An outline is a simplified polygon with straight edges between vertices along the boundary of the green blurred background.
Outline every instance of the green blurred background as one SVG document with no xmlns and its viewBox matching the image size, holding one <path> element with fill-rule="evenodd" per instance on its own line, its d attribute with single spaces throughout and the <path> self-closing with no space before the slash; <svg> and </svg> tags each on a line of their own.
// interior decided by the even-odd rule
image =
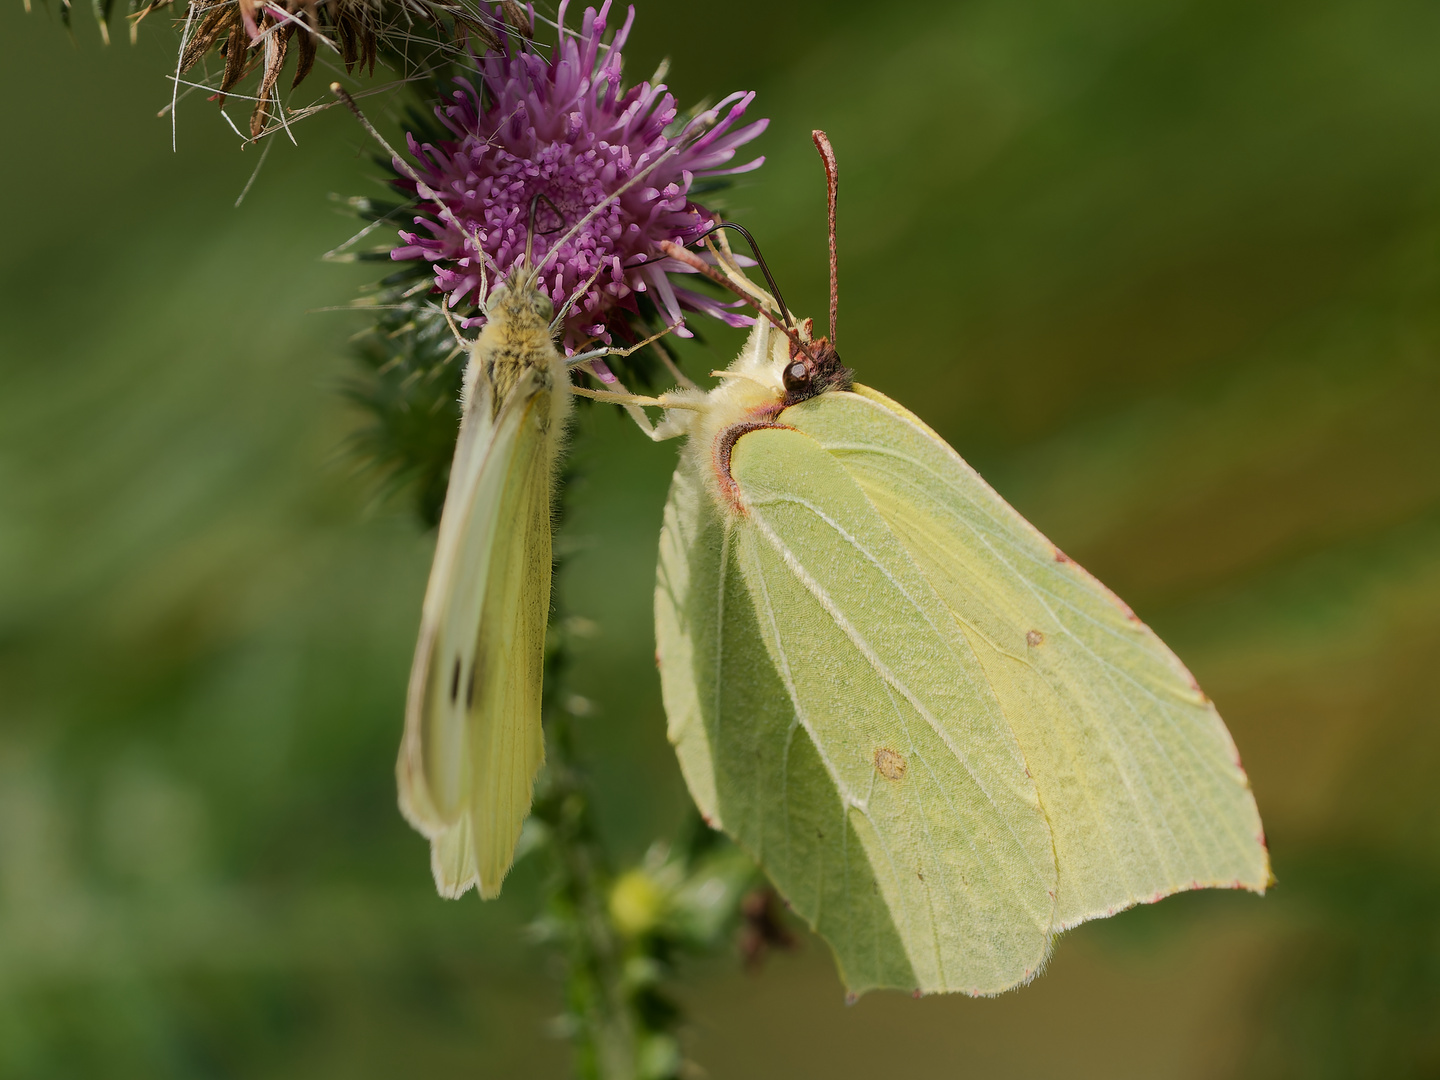
<svg viewBox="0 0 1440 1080">
<path fill-rule="evenodd" d="M 813 938 L 752 976 L 729 957 L 687 967 L 688 1049 L 714 1077 L 1440 1077 L 1440 661 L 1440 7 L 1420 0 L 1284 0 L 1268 4 L 1141 0 L 691 4 L 645 0 L 628 62 L 637 77 L 668 53 L 682 101 L 754 87 L 769 164 L 729 195 L 731 211 L 760 235 L 793 307 L 818 313 L 824 304 L 823 183 L 808 131 L 827 127 L 841 159 L 842 345 L 861 378 L 917 409 L 1049 536 L 1119 592 L 1177 649 L 1218 704 L 1245 756 L 1281 881 L 1270 895 L 1189 894 L 1066 934 L 1041 980 L 995 1001 L 873 995 L 848 1008 L 824 946 Z M 10 0 L 0 14 L 0 186 L 8 211 L 0 287 L 0 1077 L 562 1077 L 568 1053 L 546 1030 L 560 1003 L 556 975 L 524 935 L 541 874 L 522 862 L 497 904 L 436 899 L 423 844 L 394 811 L 392 762 L 431 539 L 346 456 L 358 417 L 341 395 L 356 317 L 313 310 L 349 302 L 366 271 L 318 260 L 354 230 L 327 196 L 379 191 L 354 122 L 332 111 L 278 144 L 242 207 L 232 207 L 257 161 L 198 96 L 180 108 L 178 155 L 161 119 L 175 42 L 157 16 L 136 47 L 103 47 L 86 17 L 74 37 Z M 675 447 L 649 445 L 619 416 L 592 409 L 580 421 L 593 446 L 567 527 L 566 604 L 602 627 L 578 661 L 573 685 L 599 706 L 582 731 L 607 834 L 626 859 L 672 828 L 687 801 L 663 733 L 649 617 L 656 532 Z M 685 359 L 693 372 L 727 363 L 735 338 L 719 332 Z"/>
</svg>

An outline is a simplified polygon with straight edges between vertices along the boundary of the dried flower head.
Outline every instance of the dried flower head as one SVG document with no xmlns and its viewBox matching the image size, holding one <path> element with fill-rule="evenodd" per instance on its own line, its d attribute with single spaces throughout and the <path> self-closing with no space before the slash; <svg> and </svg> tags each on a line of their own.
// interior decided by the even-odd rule
<svg viewBox="0 0 1440 1080">
<path fill-rule="evenodd" d="M 282 74 L 290 56 L 295 57 L 290 87 L 300 86 L 323 53 L 343 62 L 348 72 L 358 68 L 373 75 L 378 58 L 406 79 L 434 73 L 481 50 L 497 46 L 504 22 L 521 29 L 530 26 L 530 14 L 509 0 L 496 12 L 480 0 L 189 0 L 176 20 L 181 39 L 176 78 L 195 77 L 191 71 L 213 52 L 223 61 L 218 71 L 201 74 L 199 83 L 215 90 L 221 103 L 249 74 L 260 71 L 249 129 L 252 140 L 276 130 L 283 115 L 279 91 Z M 132 0 L 131 41 L 145 18 L 162 9 L 178 6 L 181 0 Z M 95 0 L 96 17 L 108 41 L 107 26 L 114 0 Z M 70 0 L 60 0 L 67 20 Z"/>
<path fill-rule="evenodd" d="M 641 317 L 644 297 L 666 326 L 681 323 L 684 310 L 707 312 L 737 324 L 746 321 L 707 296 L 676 285 L 669 275 L 694 271 L 664 256 L 657 245 L 667 240 L 682 244 L 699 236 L 716 220 L 714 214 L 691 200 L 697 182 L 755 169 L 764 158 L 729 167 L 737 148 L 762 133 L 765 119 L 737 127 L 754 94 L 736 93 L 684 122 L 664 85 L 622 86 L 622 47 L 633 23 L 634 8 L 610 41 L 604 39 L 611 2 L 586 9 L 579 33 L 564 28 L 565 4 L 559 5 L 557 42 L 547 58 L 524 36 L 505 31 L 498 46 L 477 59 L 479 83 L 457 78 L 460 89 L 435 112 L 443 127 L 435 142 L 407 137 L 420 176 L 437 201 L 417 199 L 416 231 L 405 231 L 391 258 L 431 263 L 435 289 L 447 295 L 449 307 L 476 312 L 469 325 L 481 323 L 484 294 L 524 253 L 528 237 L 542 271 L 542 285 L 558 308 L 584 283 L 592 281 L 567 318 L 564 343 L 570 350 L 591 339 L 611 341 L 611 332 Z M 585 215 L 647 169 L 651 170 L 568 239 L 563 238 Z M 396 185 L 414 195 L 417 185 L 402 179 Z"/>
</svg>

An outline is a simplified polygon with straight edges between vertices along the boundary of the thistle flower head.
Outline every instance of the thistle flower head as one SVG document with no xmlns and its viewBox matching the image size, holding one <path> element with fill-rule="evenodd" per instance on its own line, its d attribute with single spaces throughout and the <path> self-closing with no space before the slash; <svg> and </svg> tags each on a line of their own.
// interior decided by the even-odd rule
<svg viewBox="0 0 1440 1080">
<path fill-rule="evenodd" d="M 611 4 L 608 0 L 598 9 L 586 8 L 579 32 L 565 29 L 565 3 L 558 9 L 558 41 L 545 57 L 523 36 L 508 32 L 498 47 L 477 58 L 478 80 L 456 79 L 459 89 L 436 110 L 444 135 L 431 143 L 407 136 L 424 189 L 402 179 L 401 188 L 417 194 L 416 230 L 403 232 L 393 260 L 425 259 L 432 265 L 435 289 L 446 294 L 449 307 L 478 312 L 467 324 L 482 323 L 485 295 L 524 254 L 528 237 L 543 288 L 558 309 L 589 281 L 567 317 L 563 345 L 572 350 L 593 339 L 611 341 L 610 331 L 639 316 L 645 295 L 665 325 L 680 323 L 684 310 L 709 312 L 736 324 L 747 321 L 710 298 L 676 284 L 670 276 L 693 271 L 659 252 L 660 241 L 693 241 L 717 219 L 690 198 L 697 182 L 757 168 L 763 157 L 732 167 L 737 148 L 762 133 L 767 120 L 737 126 L 754 95 L 736 92 L 685 122 L 680 120 L 675 101 L 663 85 L 622 86 L 622 48 L 633 22 L 634 8 L 610 41 L 604 41 Z M 596 207 L 602 209 L 572 236 L 571 229 Z M 606 204 L 606 200 L 638 176 L 642 178 Z"/>
</svg>

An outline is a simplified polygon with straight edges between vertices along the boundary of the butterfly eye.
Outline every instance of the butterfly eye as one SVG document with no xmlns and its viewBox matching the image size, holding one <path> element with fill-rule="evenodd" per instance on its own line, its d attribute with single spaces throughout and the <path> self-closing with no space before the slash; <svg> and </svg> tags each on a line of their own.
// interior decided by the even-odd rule
<svg viewBox="0 0 1440 1080">
<path fill-rule="evenodd" d="M 785 389 L 789 394 L 806 389 L 810 382 L 810 376 L 807 366 L 801 361 L 797 360 L 789 364 L 783 372 L 782 381 Z"/>
<path fill-rule="evenodd" d="M 544 293 L 537 290 L 534 296 L 534 306 L 541 317 L 548 320 L 554 317 L 554 305 L 550 298 Z"/>
</svg>

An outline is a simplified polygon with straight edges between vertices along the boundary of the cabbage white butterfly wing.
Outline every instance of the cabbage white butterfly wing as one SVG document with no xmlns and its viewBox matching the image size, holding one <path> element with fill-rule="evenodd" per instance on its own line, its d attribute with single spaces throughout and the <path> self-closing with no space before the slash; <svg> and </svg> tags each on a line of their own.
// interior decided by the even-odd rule
<svg viewBox="0 0 1440 1080">
<path fill-rule="evenodd" d="M 722 385 L 706 394 L 675 392 L 652 403 L 668 406 L 667 425 L 689 432 L 664 513 L 655 599 L 658 657 L 671 737 L 692 795 L 704 814 L 757 857 L 796 911 L 829 941 L 851 991 L 882 987 L 991 994 L 1025 983 L 1043 966 L 1056 934 L 1081 922 L 1194 887 L 1241 887 L 1264 893 L 1271 877 L 1258 812 L 1229 732 L 1179 660 L 1117 597 L 1057 549 L 1005 502 L 930 427 L 881 393 L 850 382 L 831 345 L 785 317 L 786 340 L 761 319 Z"/>
<path fill-rule="evenodd" d="M 457 898 L 474 885 L 484 899 L 498 895 L 531 803 L 532 786 L 544 756 L 541 711 L 544 646 L 551 586 L 551 503 L 553 479 L 572 402 L 566 362 L 553 342 L 553 303 L 536 285 L 536 272 L 527 257 L 487 299 L 487 321 L 472 349 L 465 376 L 461 424 L 422 613 L 421 628 L 409 684 L 404 732 L 397 764 L 400 809 L 409 822 L 431 840 L 433 874 L 440 895 Z"/>
<path fill-rule="evenodd" d="M 555 344 L 555 330 L 564 321 L 540 287 L 528 251 L 507 280 L 492 292 L 486 304 L 487 321 L 472 348 L 465 375 L 461 421 L 408 688 L 405 726 L 396 768 L 400 808 L 407 821 L 431 841 L 432 872 L 440 895 L 456 899 L 472 886 L 487 900 L 498 895 L 531 805 L 533 784 L 544 757 L 541 713 L 545 640 L 551 589 L 551 509 L 555 475 L 573 402 L 569 368 L 601 355 L 625 355 L 648 343 L 563 357 Z"/>
<path fill-rule="evenodd" d="M 672 146 L 591 208 L 552 247 L 538 267 L 531 260 L 535 199 L 524 256 L 486 299 L 486 323 L 471 349 L 464 379 L 461 420 L 407 694 L 406 717 L 396 768 L 400 812 L 431 844 L 432 872 L 440 895 L 456 899 L 474 885 L 482 898 L 495 898 L 510 867 L 544 753 L 541 711 L 545 635 L 551 586 L 551 498 L 574 390 L 567 369 L 602 356 L 627 356 L 675 327 L 624 349 L 603 348 L 562 358 L 554 339 L 569 307 L 591 287 L 601 268 L 577 289 L 558 315 L 537 281 L 544 264 L 598 214 L 679 151 Z M 393 163 L 461 234 L 469 230 L 383 137 L 338 83 L 330 88 L 388 153 Z M 477 238 L 485 270 L 496 270 Z"/>
<path fill-rule="evenodd" d="M 544 752 L 541 707 L 545 632 L 551 595 L 551 492 L 572 401 L 567 365 L 588 357 L 562 358 L 554 342 L 562 317 L 538 285 L 538 268 L 531 262 L 534 204 L 524 256 L 485 299 L 486 323 L 470 350 L 463 383 L 461 419 L 407 693 L 405 724 L 396 766 L 399 808 L 408 822 L 430 840 L 433 877 L 440 895 L 457 899 L 473 885 L 484 899 L 497 896 L 512 859 Z M 375 128 L 338 82 L 329 87 L 435 209 L 463 234 L 469 230 Z M 669 156 L 667 152 L 592 209 L 552 248 L 552 254 L 602 209 Z M 483 273 L 498 270 L 477 238 Z"/>
</svg>

